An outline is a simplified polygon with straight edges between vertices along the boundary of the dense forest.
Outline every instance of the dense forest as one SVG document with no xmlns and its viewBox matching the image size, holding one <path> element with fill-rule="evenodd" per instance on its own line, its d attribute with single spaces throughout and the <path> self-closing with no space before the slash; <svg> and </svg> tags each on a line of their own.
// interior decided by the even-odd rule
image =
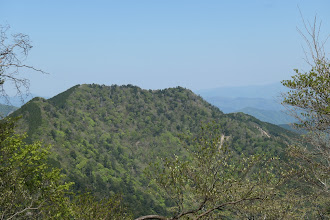
<svg viewBox="0 0 330 220">
<path fill-rule="evenodd" d="M 290 90 L 282 95 L 282 104 L 287 106 L 296 121 L 293 128 L 288 129 L 261 121 L 252 116 L 242 113 L 224 113 L 188 89 L 181 87 L 153 90 L 147 90 L 131 85 L 112 85 L 84 84 L 75 86 L 49 99 L 36 97 L 18 109 L 1 105 L 0 136 L 0 219 L 134 219 L 138 220 L 153 219 L 163 220 L 196 219 L 330 219 L 330 197 L 329 193 L 330 171 L 330 104 L 329 92 L 330 84 L 330 62 L 319 39 L 317 22 L 309 26 L 303 21 L 310 40 L 300 31 L 311 51 L 311 68 L 307 73 L 296 69 L 293 78 L 280 82 Z M 20 70 L 28 70 L 41 73 L 45 72 L 23 62 L 32 46 L 26 34 L 7 34 L 9 26 L 0 26 L 0 96 L 8 98 L 4 85 L 11 81 L 17 94 L 23 96 L 22 89 L 29 90 L 29 80 L 21 77 Z"/>
<path fill-rule="evenodd" d="M 36 97 L 10 116 L 23 116 L 19 123 L 19 130 L 27 133 L 28 144 L 40 139 L 45 144 L 52 144 L 49 164 L 62 169 L 67 181 L 72 181 L 76 184 L 72 186 L 75 191 L 90 192 L 100 198 L 117 194 L 123 195 L 123 201 L 136 216 L 152 213 L 167 215 L 167 201 L 157 195 L 157 189 L 144 174 L 144 169 L 151 163 L 159 162 L 160 158 L 172 157 L 176 155 L 182 156 L 188 154 L 182 146 L 181 134 L 192 138 L 200 132 L 202 123 L 214 122 L 218 125 L 218 129 L 225 138 L 227 144 L 239 155 L 265 154 L 272 156 L 284 157 L 284 150 L 288 144 L 297 140 L 297 135 L 277 126 L 263 122 L 242 113 L 224 114 L 216 108 L 188 90 L 180 87 L 161 90 L 144 90 L 132 85 L 122 86 L 93 85 L 78 85 L 48 100 Z"/>
</svg>

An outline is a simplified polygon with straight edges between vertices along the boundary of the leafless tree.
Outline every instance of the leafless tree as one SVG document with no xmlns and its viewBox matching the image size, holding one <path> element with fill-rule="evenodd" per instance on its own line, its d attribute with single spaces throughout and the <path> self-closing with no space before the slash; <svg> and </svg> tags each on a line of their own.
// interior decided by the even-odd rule
<svg viewBox="0 0 330 220">
<path fill-rule="evenodd" d="M 29 80 L 21 76 L 21 71 L 30 70 L 42 73 L 47 73 L 42 70 L 26 64 L 24 62 L 26 59 L 32 46 L 29 36 L 21 33 L 9 34 L 10 26 L 6 25 L 2 26 L 0 24 L 0 96 L 4 97 L 8 102 L 8 95 L 4 86 L 6 84 L 12 84 L 12 85 L 16 91 L 16 95 L 23 99 L 23 94 L 29 94 Z"/>
</svg>

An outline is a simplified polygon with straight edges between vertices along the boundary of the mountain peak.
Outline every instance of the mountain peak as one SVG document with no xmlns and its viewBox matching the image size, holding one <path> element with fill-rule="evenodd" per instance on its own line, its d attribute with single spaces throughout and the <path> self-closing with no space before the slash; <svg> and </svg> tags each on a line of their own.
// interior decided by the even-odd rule
<svg viewBox="0 0 330 220">
<path fill-rule="evenodd" d="M 145 186 L 150 183 L 142 174 L 147 164 L 156 162 L 158 158 L 171 157 L 175 155 L 186 155 L 186 149 L 182 145 L 183 140 L 178 137 L 183 134 L 192 138 L 197 137 L 201 130 L 201 124 L 211 122 L 217 125 L 215 132 L 227 137 L 225 142 L 238 154 L 245 153 L 268 152 L 273 154 L 280 155 L 290 134 L 284 129 L 270 124 L 264 123 L 250 116 L 241 113 L 226 115 L 194 93 L 182 87 L 170 88 L 159 90 L 146 90 L 129 84 L 121 86 L 115 85 L 109 86 L 93 84 L 84 84 L 75 86 L 48 100 L 40 99 L 34 99 L 12 114 L 23 116 L 18 128 L 22 131 L 28 131 L 28 141 L 42 140 L 47 144 L 53 145 L 50 163 L 63 169 L 69 180 L 74 181 L 77 190 L 89 189 L 100 196 L 105 192 L 118 193 L 123 193 L 125 202 L 138 214 L 149 213 L 153 210 L 164 210 L 164 205 L 147 196 Z M 275 137 L 282 136 L 281 141 Z"/>
</svg>

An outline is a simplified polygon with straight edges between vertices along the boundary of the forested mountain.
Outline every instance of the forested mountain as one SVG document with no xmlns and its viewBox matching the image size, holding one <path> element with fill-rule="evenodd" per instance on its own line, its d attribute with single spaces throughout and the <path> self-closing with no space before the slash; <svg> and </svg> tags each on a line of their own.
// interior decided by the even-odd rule
<svg viewBox="0 0 330 220">
<path fill-rule="evenodd" d="M 136 216 L 153 213 L 161 213 L 166 214 L 166 207 L 169 202 L 156 193 L 156 189 L 143 172 L 149 163 L 155 163 L 161 158 L 177 155 L 185 155 L 185 151 L 181 144 L 179 136 L 183 134 L 193 137 L 199 132 L 201 124 L 213 121 L 218 124 L 227 143 L 234 152 L 247 154 L 262 153 L 281 156 L 288 143 L 295 139 L 296 135 L 280 127 L 267 123 L 262 122 L 251 116 L 241 113 L 225 114 L 189 90 L 179 87 L 160 90 L 144 90 L 133 85 L 120 86 L 88 85 L 84 84 L 75 86 L 60 94 L 47 100 L 42 98 L 34 98 L 15 112 L 11 116 L 22 116 L 19 125 L 19 130 L 28 134 L 27 141 L 41 140 L 52 145 L 52 152 L 50 163 L 62 168 L 68 180 L 75 182 L 74 189 L 78 191 L 91 191 L 94 195 L 101 197 L 121 193 L 126 203 Z"/>
</svg>

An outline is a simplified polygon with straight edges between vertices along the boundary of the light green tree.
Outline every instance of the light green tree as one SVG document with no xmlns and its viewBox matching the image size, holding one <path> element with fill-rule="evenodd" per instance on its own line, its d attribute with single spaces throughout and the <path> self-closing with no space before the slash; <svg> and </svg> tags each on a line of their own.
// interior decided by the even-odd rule
<svg viewBox="0 0 330 220">
<path fill-rule="evenodd" d="M 36 142 L 28 145 L 23 141 L 27 139 L 27 135 L 20 135 L 15 133 L 15 126 L 17 119 L 5 118 L 0 121 L 0 220 L 5 219 L 116 219 L 131 218 L 127 211 L 122 204 L 122 200 L 116 197 L 106 198 L 99 200 L 88 194 L 80 195 L 76 194 L 69 190 L 70 186 L 73 182 L 66 183 L 60 169 L 52 168 L 49 164 L 50 146 L 45 146 L 40 142 Z M 45 73 L 44 71 L 25 64 L 23 62 L 32 47 L 29 36 L 21 33 L 8 35 L 9 26 L 0 26 L 0 96 L 8 98 L 4 85 L 11 81 L 18 95 L 23 98 L 24 93 L 28 93 L 29 89 L 29 80 L 21 77 L 20 71 L 25 70 L 30 70 Z M 36 114 L 30 111 L 29 114 Z"/>
<path fill-rule="evenodd" d="M 18 135 L 14 133 L 14 121 L 11 119 L 4 119 L 0 121 L 0 219 L 55 219 L 64 218 L 70 215 L 70 211 L 68 207 L 68 200 L 65 196 L 71 183 L 63 183 L 61 174 L 59 169 L 53 169 L 47 165 L 47 161 L 49 153 L 48 148 L 43 147 L 41 143 L 37 142 L 32 144 L 23 143 L 24 135 Z"/>
<path fill-rule="evenodd" d="M 300 171 L 301 181 L 306 185 L 313 188 L 312 192 L 312 196 L 309 201 L 314 204 L 317 200 L 317 206 L 321 207 L 318 214 L 320 218 L 325 218 L 325 216 L 330 216 L 330 193 L 329 189 L 330 179 L 330 89 L 330 61 L 326 55 L 325 48 L 326 41 L 320 41 L 320 31 L 321 23 L 318 23 L 316 17 L 312 24 L 307 23 L 303 20 L 305 27 L 305 32 L 298 30 L 306 42 L 308 50 L 305 54 L 307 63 L 311 66 L 311 70 L 306 72 L 302 72 L 296 69 L 294 75 L 291 80 L 283 80 L 282 84 L 291 90 L 283 95 L 283 104 L 289 106 L 293 115 L 297 118 L 298 122 L 295 126 L 304 130 L 307 133 L 304 135 L 305 145 L 294 146 L 290 146 L 289 153 L 294 159 L 294 165 L 298 167 Z"/>
<path fill-rule="evenodd" d="M 0 219 L 36 219 L 41 218 L 45 219 L 60 218 L 64 218 L 70 214 L 68 203 L 68 199 L 65 195 L 71 183 L 63 183 L 61 174 L 59 169 L 52 169 L 47 163 L 49 152 L 49 147 L 42 146 L 41 142 L 36 142 L 32 144 L 26 144 L 23 140 L 27 136 L 15 134 L 14 129 L 16 120 L 8 118 L 0 120 Z M 25 65 L 24 61 L 32 47 L 28 36 L 22 33 L 14 34 L 9 34 L 9 25 L 0 26 L 0 96 L 7 98 L 7 94 L 4 85 L 8 83 L 12 84 L 18 95 L 22 97 L 23 94 L 28 92 L 29 84 L 29 80 L 21 77 L 20 70 L 31 70 L 44 73 L 44 71 L 34 68 L 33 66 Z"/>
<path fill-rule="evenodd" d="M 191 146 L 186 148 L 188 153 L 182 157 L 175 156 L 174 158 L 166 159 L 152 166 L 148 172 L 150 176 L 159 187 L 164 197 L 169 200 L 171 217 L 152 215 L 142 216 L 136 220 L 151 219 L 219 219 L 223 218 L 254 219 L 272 219 L 295 218 L 297 213 L 293 210 L 294 198 L 293 194 L 288 190 L 286 194 L 281 195 L 280 188 L 283 188 L 288 179 L 292 171 L 283 168 L 279 162 L 278 158 L 268 158 L 261 156 L 249 156 L 239 155 L 228 148 L 225 143 L 220 130 L 213 128 L 217 126 L 210 124 L 202 128 L 201 135 L 194 140 L 185 140 Z"/>
</svg>

